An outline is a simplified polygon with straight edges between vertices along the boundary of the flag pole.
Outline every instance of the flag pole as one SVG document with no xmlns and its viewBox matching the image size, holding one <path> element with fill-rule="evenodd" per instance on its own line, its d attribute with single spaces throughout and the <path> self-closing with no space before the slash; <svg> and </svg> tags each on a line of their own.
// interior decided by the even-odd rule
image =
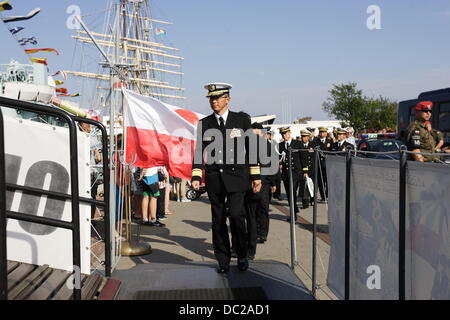
<svg viewBox="0 0 450 320">
<path fill-rule="evenodd" d="M 112 234 L 115 234 L 115 227 L 116 223 L 115 219 L 116 205 L 116 186 L 114 164 L 115 134 L 114 136 L 115 114 L 116 102 L 114 88 L 114 74 L 116 74 L 122 79 L 127 82 L 129 81 L 128 77 L 122 72 L 118 66 L 118 58 L 117 54 L 118 50 L 114 50 L 114 61 L 112 62 L 101 47 L 99 45 L 97 41 L 82 20 L 80 16 L 74 16 L 91 39 L 101 54 L 107 62 L 106 66 L 110 68 L 110 85 L 111 89 L 110 102 L 109 141 L 109 159 L 110 181 L 110 202 L 111 228 Z M 111 245 L 111 249 L 114 254 L 114 260 L 112 263 L 113 267 L 117 264 L 116 253 L 116 241 L 114 240 Z M 117 22 L 120 19 L 119 14 L 119 6 L 116 4 L 116 32 L 119 33 L 118 28 L 119 26 Z"/>
</svg>

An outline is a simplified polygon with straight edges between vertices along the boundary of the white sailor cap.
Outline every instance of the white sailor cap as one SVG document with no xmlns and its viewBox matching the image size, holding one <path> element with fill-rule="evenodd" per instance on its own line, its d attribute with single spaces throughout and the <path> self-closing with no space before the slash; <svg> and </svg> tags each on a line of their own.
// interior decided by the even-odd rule
<svg viewBox="0 0 450 320">
<path fill-rule="evenodd" d="M 229 92 L 232 87 L 232 85 L 225 83 L 209 83 L 204 86 L 204 88 L 208 90 L 207 98 L 215 96 L 220 96 L 225 94 L 229 94 Z"/>
</svg>

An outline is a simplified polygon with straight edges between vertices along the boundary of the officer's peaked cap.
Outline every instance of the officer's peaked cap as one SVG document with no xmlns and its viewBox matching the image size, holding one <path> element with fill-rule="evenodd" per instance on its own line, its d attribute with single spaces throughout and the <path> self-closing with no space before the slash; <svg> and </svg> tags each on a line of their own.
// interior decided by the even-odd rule
<svg viewBox="0 0 450 320">
<path fill-rule="evenodd" d="M 301 132 L 300 132 L 302 137 L 305 136 L 310 136 L 311 134 L 311 132 L 306 130 L 301 130 Z"/>
<path fill-rule="evenodd" d="M 204 88 L 208 90 L 207 98 L 213 97 L 217 97 L 221 96 L 225 94 L 229 94 L 230 90 L 232 87 L 232 85 L 225 83 L 217 83 L 213 82 L 215 83 L 210 83 L 205 85 Z"/>
<path fill-rule="evenodd" d="M 288 132 L 290 132 L 290 127 L 283 127 L 279 128 L 279 130 L 280 134 L 284 134 Z"/>
<path fill-rule="evenodd" d="M 253 122 L 255 123 L 252 123 L 251 127 L 254 129 L 262 129 L 260 130 L 264 129 L 263 125 L 262 124 L 258 122 Z"/>
</svg>

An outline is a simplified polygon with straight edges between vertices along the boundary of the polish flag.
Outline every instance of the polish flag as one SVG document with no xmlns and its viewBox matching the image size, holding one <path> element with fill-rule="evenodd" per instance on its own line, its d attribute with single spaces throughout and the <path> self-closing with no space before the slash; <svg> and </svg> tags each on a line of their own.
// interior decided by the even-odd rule
<svg viewBox="0 0 450 320">
<path fill-rule="evenodd" d="M 126 162 L 130 163 L 135 160 L 134 166 L 146 168 L 157 166 L 166 166 L 170 175 L 181 178 L 191 180 L 192 166 L 196 136 L 197 122 L 205 116 L 194 112 L 164 103 L 152 97 L 140 95 L 131 91 L 122 88 L 125 99 L 126 153 Z"/>
</svg>

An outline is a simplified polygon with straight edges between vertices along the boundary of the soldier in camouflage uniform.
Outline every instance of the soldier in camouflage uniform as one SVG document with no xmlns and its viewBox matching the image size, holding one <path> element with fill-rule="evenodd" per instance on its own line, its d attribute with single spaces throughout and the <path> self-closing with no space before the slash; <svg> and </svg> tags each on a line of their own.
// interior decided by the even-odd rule
<svg viewBox="0 0 450 320">
<path fill-rule="evenodd" d="M 411 123 L 406 130 L 405 138 L 406 137 L 405 143 L 408 149 L 413 152 L 430 153 L 434 153 L 436 145 L 438 144 L 437 135 L 431 130 L 427 124 L 431 117 L 433 103 L 430 101 L 424 101 L 418 103 L 415 108 L 416 112 L 416 120 Z M 430 162 L 435 161 L 438 157 L 430 156 L 424 156 L 419 154 L 411 155 L 411 160 L 423 162 Z"/>
<path fill-rule="evenodd" d="M 429 125 L 428 128 L 431 133 L 435 139 L 437 144 L 436 144 L 435 148 L 435 152 L 441 152 L 441 150 L 444 144 L 444 136 L 442 132 L 438 130 L 432 128 L 430 123 L 428 121 Z"/>
</svg>

